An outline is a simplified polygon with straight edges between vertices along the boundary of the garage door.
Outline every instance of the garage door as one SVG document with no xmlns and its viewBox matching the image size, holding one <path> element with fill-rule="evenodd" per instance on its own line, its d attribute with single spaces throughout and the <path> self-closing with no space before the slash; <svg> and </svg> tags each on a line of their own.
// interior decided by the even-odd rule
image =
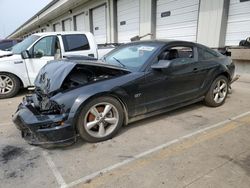
<svg viewBox="0 0 250 188">
<path fill-rule="evenodd" d="M 137 35 L 139 35 L 139 0 L 117 0 L 117 26 L 118 38 L 118 42 L 129 42 L 131 37 L 133 37 Z"/>
<path fill-rule="evenodd" d="M 92 10 L 92 14 L 93 28 L 92 27 L 93 33 L 94 35 L 97 43 L 99 44 L 106 43 L 107 41 L 107 35 L 106 18 L 106 5 L 99 7 Z"/>
<path fill-rule="evenodd" d="M 56 31 L 62 31 L 62 28 L 60 23 L 57 23 L 53 25 L 53 30 Z"/>
<path fill-rule="evenodd" d="M 157 3 L 156 27 L 156 38 L 161 39 L 171 39 L 191 41 L 196 41 L 197 30 L 198 20 L 199 0 L 158 0 Z"/>
<path fill-rule="evenodd" d="M 84 19 L 85 17 L 83 12 L 82 14 L 80 14 L 76 16 L 75 17 L 75 30 L 78 31 L 84 31 L 85 29 L 85 20 Z"/>
<path fill-rule="evenodd" d="M 72 30 L 71 25 L 71 19 L 66 19 L 68 20 L 64 20 L 63 23 L 63 31 L 71 31 Z"/>
<path fill-rule="evenodd" d="M 240 40 L 247 39 L 245 38 L 250 37 L 250 1 L 242 0 L 230 0 L 228 20 L 227 24 L 226 41 L 226 45 L 238 45 L 240 41 Z"/>
</svg>

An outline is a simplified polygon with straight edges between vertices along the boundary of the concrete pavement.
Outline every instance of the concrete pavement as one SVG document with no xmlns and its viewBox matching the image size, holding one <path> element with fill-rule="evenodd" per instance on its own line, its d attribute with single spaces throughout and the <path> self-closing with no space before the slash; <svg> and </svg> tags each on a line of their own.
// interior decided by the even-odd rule
<svg viewBox="0 0 250 188">
<path fill-rule="evenodd" d="M 0 101 L 0 187 L 11 187 L 15 186 L 24 187 L 128 187 L 234 187 L 250 187 L 249 156 L 250 156 L 249 143 L 250 124 L 249 120 L 250 102 L 250 80 L 242 78 L 233 85 L 233 94 L 229 95 L 224 105 L 217 108 L 209 108 L 199 103 L 131 124 L 123 128 L 115 138 L 104 142 L 94 144 L 86 143 L 80 140 L 73 146 L 48 150 L 28 145 L 21 137 L 20 133 L 11 122 L 11 114 L 15 112 L 17 105 L 20 101 L 25 91 L 15 98 Z"/>
</svg>

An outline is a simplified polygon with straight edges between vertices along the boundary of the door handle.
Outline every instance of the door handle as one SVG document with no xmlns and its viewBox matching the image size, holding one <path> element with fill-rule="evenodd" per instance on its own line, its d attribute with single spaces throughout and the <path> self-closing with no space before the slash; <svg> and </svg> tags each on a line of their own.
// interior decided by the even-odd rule
<svg viewBox="0 0 250 188">
<path fill-rule="evenodd" d="M 193 71 L 194 72 L 198 72 L 198 68 L 194 68 Z"/>
</svg>

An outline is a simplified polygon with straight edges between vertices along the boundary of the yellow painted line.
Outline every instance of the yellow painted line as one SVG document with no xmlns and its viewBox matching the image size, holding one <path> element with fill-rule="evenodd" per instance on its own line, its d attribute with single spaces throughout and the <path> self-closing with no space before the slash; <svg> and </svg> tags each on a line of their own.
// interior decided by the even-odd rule
<svg viewBox="0 0 250 188">
<path fill-rule="evenodd" d="M 92 180 L 89 184 L 80 185 L 77 187 L 92 188 L 101 187 L 107 183 L 105 182 L 110 182 L 110 181 L 114 176 L 117 180 L 119 177 L 123 177 L 124 175 L 129 174 L 133 171 L 136 170 L 141 169 L 146 166 L 152 163 L 152 162 L 159 161 L 178 154 L 196 145 L 206 141 L 225 134 L 230 131 L 234 130 L 235 128 L 239 127 L 239 123 L 233 122 L 231 122 L 220 128 L 207 133 L 204 133 L 196 137 L 189 139 L 186 140 L 178 144 L 163 149 L 158 152 L 151 155 L 135 161 L 134 162 L 115 170 L 111 172 L 113 176 L 110 176 L 110 172 L 108 175 L 107 173 Z M 247 124 L 240 124 L 240 126 L 245 125 Z"/>
<path fill-rule="evenodd" d="M 247 112 L 232 118 L 210 126 L 179 138 L 166 143 L 144 152 L 135 156 L 131 159 L 128 159 L 99 171 L 79 179 L 68 184 L 64 187 L 90 187 L 90 188 L 94 187 L 100 187 L 106 183 L 104 182 L 109 182 L 112 177 L 118 178 L 130 173 L 131 172 L 142 168 L 152 163 L 152 162 L 161 160 L 173 156 L 186 150 L 198 144 L 225 134 L 235 129 L 240 126 L 246 125 L 250 125 L 250 111 Z M 112 176 L 109 174 L 112 173 Z M 85 183 L 81 185 L 81 183 Z"/>
</svg>

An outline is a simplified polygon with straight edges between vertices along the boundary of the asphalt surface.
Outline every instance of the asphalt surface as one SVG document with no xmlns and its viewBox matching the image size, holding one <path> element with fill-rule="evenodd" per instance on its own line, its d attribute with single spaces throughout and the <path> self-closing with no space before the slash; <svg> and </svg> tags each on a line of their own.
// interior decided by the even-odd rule
<svg viewBox="0 0 250 188">
<path fill-rule="evenodd" d="M 107 141 L 95 144 L 87 143 L 79 139 L 77 143 L 65 148 L 45 149 L 28 145 L 21 137 L 20 133 L 11 122 L 11 116 L 15 111 L 18 104 L 26 93 L 25 89 L 18 97 L 10 99 L 0 100 L 0 187 L 51 187 L 132 187 L 190 187 L 194 188 L 203 187 L 237 187 L 246 188 L 250 187 L 250 104 L 250 78 L 242 78 L 233 85 L 233 93 L 229 95 L 224 105 L 217 108 L 206 107 L 201 103 L 194 104 L 174 111 L 133 123 L 123 128 L 115 138 Z"/>
</svg>

